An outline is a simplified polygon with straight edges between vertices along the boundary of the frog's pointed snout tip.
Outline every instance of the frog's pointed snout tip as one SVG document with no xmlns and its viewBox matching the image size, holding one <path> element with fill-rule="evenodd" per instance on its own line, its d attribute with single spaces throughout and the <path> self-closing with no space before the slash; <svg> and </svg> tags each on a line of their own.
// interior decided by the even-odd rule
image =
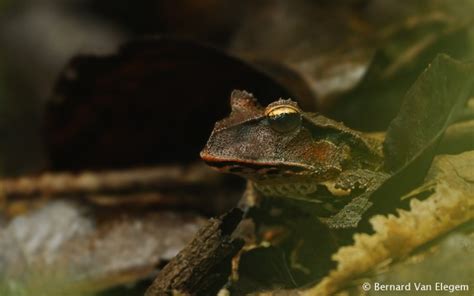
<svg viewBox="0 0 474 296">
<path fill-rule="evenodd" d="M 206 146 L 200 151 L 199 155 L 202 160 L 207 163 L 212 163 L 216 161 L 216 157 L 213 156 L 210 152 L 207 146 Z"/>
<path fill-rule="evenodd" d="M 209 156 L 206 150 L 206 148 L 205 148 L 201 150 L 199 154 L 200 158 L 205 161 Z"/>
<path fill-rule="evenodd" d="M 209 157 L 207 146 L 205 146 L 199 153 L 200 158 L 204 160 L 208 157 Z"/>
</svg>

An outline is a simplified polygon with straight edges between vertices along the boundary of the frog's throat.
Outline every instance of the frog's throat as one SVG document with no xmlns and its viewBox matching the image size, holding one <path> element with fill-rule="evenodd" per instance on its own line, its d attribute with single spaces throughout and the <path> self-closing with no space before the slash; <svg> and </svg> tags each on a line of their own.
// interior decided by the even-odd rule
<svg viewBox="0 0 474 296">
<path fill-rule="evenodd" d="M 309 200 L 310 199 L 318 203 L 318 200 L 313 198 L 309 198 L 309 196 L 314 196 L 318 190 L 318 186 L 324 186 L 335 198 L 348 196 L 352 193 L 350 189 L 345 190 L 337 187 L 334 181 L 315 182 L 306 181 L 308 182 L 270 182 L 260 182 L 256 181 L 258 182 L 253 182 L 257 190 L 265 196 L 284 197 L 299 199 Z"/>
<path fill-rule="evenodd" d="M 287 197 L 299 199 L 304 198 L 316 192 L 318 184 L 315 182 L 290 182 L 286 183 L 274 182 L 270 183 L 266 182 L 260 182 L 256 181 L 258 182 L 254 182 L 256 189 L 260 192 L 265 196 L 283 197 Z"/>
</svg>

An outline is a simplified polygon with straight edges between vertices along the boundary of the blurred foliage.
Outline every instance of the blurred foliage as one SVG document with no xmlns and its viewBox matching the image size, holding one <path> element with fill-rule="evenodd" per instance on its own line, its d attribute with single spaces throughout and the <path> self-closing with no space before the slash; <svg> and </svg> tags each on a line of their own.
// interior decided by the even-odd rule
<svg viewBox="0 0 474 296">
<path fill-rule="evenodd" d="M 143 289 L 149 284 L 147 277 L 157 265 L 172 258 L 192 237 L 205 220 L 197 214 L 188 212 L 178 213 L 170 211 L 141 212 L 135 215 L 130 211 L 119 214 L 117 208 L 113 209 L 88 206 L 82 203 L 61 200 L 49 202 L 35 210 L 14 218 L 5 226 L 0 226 L 0 295 L 90 295 L 109 290 L 132 291 L 140 290 L 143 295 Z"/>
<path fill-rule="evenodd" d="M 472 286 L 472 279 L 474 276 L 474 261 L 465 259 L 474 257 L 474 225 L 472 222 L 459 229 L 457 229 L 448 235 L 440 239 L 431 250 L 417 253 L 401 262 L 396 263 L 386 272 L 377 274 L 371 280 L 372 282 L 387 283 L 408 283 L 419 282 L 427 284 L 432 284 L 436 282 L 450 284 L 467 284 Z M 425 295 L 440 295 L 438 291 L 426 292 Z M 399 295 L 399 292 L 391 292 L 383 293 L 389 295 Z M 369 295 L 376 295 L 376 292 L 366 293 Z M 460 292 L 461 295 L 466 293 Z"/>
<path fill-rule="evenodd" d="M 4 11 L 7 7 L 8 9 L 8 5 L 9 5 L 14 1 L 8 0 L 0 0 L 0 17 L 1 15 Z"/>
<path fill-rule="evenodd" d="M 0 156 L 0 175 L 16 175 L 27 172 L 31 172 L 42 166 L 44 162 L 43 149 L 40 144 L 41 132 L 38 122 L 40 122 L 39 113 L 39 102 L 28 98 L 30 94 L 19 81 L 14 80 L 15 75 L 12 70 L 12 64 L 3 62 L 1 48 L 0 50 L 0 153 L 3 157 Z"/>
<path fill-rule="evenodd" d="M 452 156 L 444 155 L 436 158 L 426 178 L 425 183 L 409 195 L 412 199 L 410 203 L 410 211 L 399 210 L 397 215 L 382 216 L 378 215 L 371 219 L 371 223 L 375 231 L 373 235 L 365 234 L 355 234 L 353 245 L 342 248 L 332 256 L 338 263 L 338 267 L 313 288 L 303 293 L 305 295 L 330 295 L 348 286 L 352 286 L 361 293 L 361 284 L 364 278 L 371 277 L 375 281 L 384 279 L 389 280 L 399 278 L 399 283 L 403 283 L 402 279 L 417 282 L 426 280 L 446 282 L 451 279 L 458 283 L 469 284 L 474 277 L 474 266 L 470 264 L 460 264 L 460 259 L 467 255 L 467 258 L 472 257 L 473 248 L 472 221 L 474 217 L 473 180 L 474 151 Z M 408 267 L 400 267 L 395 264 L 393 271 L 391 264 L 398 261 L 404 261 L 406 266 L 418 262 L 425 262 L 411 267 L 414 272 L 418 267 L 422 272 L 417 273 L 408 271 Z M 429 192 L 429 197 L 422 201 L 416 199 L 422 196 L 421 192 Z M 447 278 L 444 273 L 448 269 L 456 273 Z M 457 233 L 446 240 L 441 239 L 450 232 Z M 472 225 L 460 230 L 455 228 L 466 223 Z M 413 263 L 410 264 L 410 256 L 415 256 Z M 456 247 L 453 241 L 463 242 Z M 463 231 L 467 231 L 467 235 L 463 235 Z M 438 254 L 433 257 L 432 252 Z M 421 255 L 424 251 L 426 256 Z M 389 272 L 385 275 L 387 268 Z"/>
<path fill-rule="evenodd" d="M 76 57 L 59 76 L 55 91 L 55 99 L 46 105 L 44 138 L 51 170 L 101 169 L 165 163 L 185 163 L 196 160 L 217 118 L 222 117 L 228 112 L 228 97 L 233 89 L 245 89 L 263 98 L 264 103 L 268 103 L 275 97 L 289 97 L 292 92 L 249 64 L 216 49 L 193 42 L 172 38 L 161 37 L 141 39 L 124 44 L 116 54 L 103 57 L 84 55 Z"/>
<path fill-rule="evenodd" d="M 397 21 L 382 28 L 375 33 L 377 48 L 376 53 L 362 81 L 351 91 L 341 96 L 328 112 L 332 116 L 345 121 L 348 125 L 359 129 L 372 131 L 379 130 L 385 130 L 391 120 L 397 113 L 402 103 L 401 99 L 419 74 L 434 58 L 438 53 L 445 53 L 464 62 L 473 58 L 473 15 L 464 13 L 474 8 L 474 2 L 469 0 L 457 2 L 455 6 L 451 3 L 440 1 L 419 1 L 427 5 L 421 4 Z"/>
<path fill-rule="evenodd" d="M 439 53 L 446 53 L 462 62 L 474 58 L 474 0 L 446 1 L 440 0 L 400 1 L 390 0 L 312 1 L 308 0 L 222 1 L 116 1 L 84 0 L 68 1 L 0 0 L 0 176 L 12 176 L 43 171 L 59 157 L 57 168 L 70 169 L 68 159 L 76 163 L 75 169 L 101 168 L 101 162 L 114 155 L 113 164 L 150 165 L 156 160 L 178 162 L 195 160 L 213 122 L 227 111 L 228 88 L 256 87 L 257 95 L 268 102 L 280 96 L 294 96 L 307 111 L 319 111 L 362 131 L 380 131 L 388 129 L 386 148 L 387 164 L 395 174 L 375 195 L 378 200 L 364 221 L 374 226 L 374 232 L 367 235 L 362 228 L 353 241 L 352 231 L 330 232 L 297 205 L 287 201 L 271 201 L 249 214 L 256 216 L 259 241 L 242 255 L 238 273 L 229 289 L 238 294 L 267 289 L 294 289 L 305 284 L 314 285 L 310 291 L 292 290 L 290 294 L 325 295 L 346 289 L 348 293 L 362 293 L 356 288 L 361 280 L 402 281 L 421 275 L 420 281 L 431 281 L 448 269 L 469 281 L 474 269 L 466 264 L 466 269 L 455 269 L 468 256 L 472 257 L 472 226 L 456 229 L 461 223 L 472 223 L 472 151 L 459 156 L 438 156 L 423 184 L 419 184 L 437 152 L 436 147 L 448 125 L 458 120 L 472 86 L 472 67 L 456 63 L 443 56 L 423 72 Z M 48 272 L 25 271 L 21 278 L 13 279 L 1 271 L 0 295 L 16 296 L 37 295 L 64 295 L 72 280 L 61 275 L 62 271 Z M 157 60 L 148 42 L 133 43 L 138 58 L 134 61 L 122 51 L 114 54 L 118 44 L 145 34 L 171 35 L 208 43 L 232 54 L 227 54 L 190 42 L 180 45 L 183 55 L 178 57 L 176 47 L 170 46 L 171 57 L 156 66 L 160 71 L 149 71 Z M 66 146 L 57 145 L 45 152 L 45 103 L 66 93 L 70 95 L 70 112 L 58 111 L 58 119 L 46 132 L 60 130 L 56 138 L 67 139 L 71 153 L 61 158 Z M 119 283 L 139 281 L 137 285 L 102 288 L 101 296 L 140 294 L 149 282 L 141 274 L 131 279 L 121 277 Z M 96 160 L 88 156 L 87 149 L 92 148 L 91 133 L 101 149 Z M 131 127 L 133 110 L 147 110 L 147 116 L 136 116 L 144 122 Z M 444 143 L 444 151 L 462 152 L 455 141 Z M 14 249 L 16 241 L 3 234 L 0 239 Z M 372 216 L 381 213 L 394 213 L 397 207 L 405 207 L 397 216 Z M 127 160 L 120 152 L 128 147 L 135 149 Z M 400 202 L 400 196 L 416 185 L 420 186 Z M 72 289 L 68 295 L 93 295 Z M 89 53 L 71 62 L 67 61 L 79 53 Z M 87 65 L 82 73 L 75 64 Z M 6 228 L 8 223 L 0 217 L 1 227 Z M 10 261 L 0 260 L 1 270 Z M 423 77 L 409 90 L 421 72 Z M 90 54 L 109 54 L 98 58 Z M 246 85 L 234 85 L 243 80 Z"/>
<path fill-rule="evenodd" d="M 40 135 L 43 105 L 51 95 L 55 79 L 67 60 L 79 52 L 101 53 L 110 51 L 122 40 L 149 34 L 158 34 L 183 37 L 202 42 L 206 42 L 244 58 L 292 91 L 295 98 L 308 106 L 317 104 L 323 112 L 353 128 L 369 131 L 384 130 L 398 111 L 403 95 L 425 66 L 440 52 L 445 52 L 458 59 L 465 60 L 472 57 L 474 37 L 472 10 L 474 1 L 464 0 L 454 3 L 437 0 L 401 1 L 359 1 L 319 1 L 299 0 L 293 1 L 267 0 L 256 3 L 249 1 L 173 1 L 167 0 L 138 2 L 83 0 L 68 1 L 46 0 L 39 2 L 30 0 L 16 1 L 4 0 L 0 23 L 0 62 L 2 66 L 2 84 L 8 93 L 2 104 L 10 117 L 4 117 L 1 129 L 10 136 L 2 142 L 3 149 L 2 174 L 15 175 L 44 169 L 48 160 Z M 17 132 L 8 131 L 11 126 L 21 127 Z"/>
</svg>

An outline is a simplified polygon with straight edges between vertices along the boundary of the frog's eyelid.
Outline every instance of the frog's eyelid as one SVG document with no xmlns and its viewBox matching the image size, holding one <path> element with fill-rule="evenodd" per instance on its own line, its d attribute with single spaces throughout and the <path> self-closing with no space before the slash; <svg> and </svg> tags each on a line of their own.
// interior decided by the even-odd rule
<svg viewBox="0 0 474 296">
<path fill-rule="evenodd" d="M 300 113 L 300 110 L 294 106 L 290 105 L 282 105 L 278 106 L 273 106 L 265 110 L 265 115 L 268 116 L 279 116 L 277 115 L 287 114 Z"/>
</svg>

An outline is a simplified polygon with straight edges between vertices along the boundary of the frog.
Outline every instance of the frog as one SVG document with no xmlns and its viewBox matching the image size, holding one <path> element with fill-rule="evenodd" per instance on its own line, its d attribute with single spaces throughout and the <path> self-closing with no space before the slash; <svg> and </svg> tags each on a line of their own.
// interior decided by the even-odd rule
<svg viewBox="0 0 474 296">
<path fill-rule="evenodd" d="M 248 181 L 245 196 L 248 204 L 257 204 L 261 198 L 287 198 L 309 205 L 316 209 L 315 214 L 322 223 L 333 229 L 357 227 L 365 211 L 374 204 L 370 201 L 370 194 L 390 175 L 384 171 L 384 161 L 382 145 L 383 141 L 347 127 L 344 123 L 333 120 L 318 113 L 304 112 L 293 99 L 279 99 L 263 107 L 252 93 L 242 90 L 233 90 L 230 96 L 231 111 L 229 116 L 216 122 L 209 138 L 200 154 L 201 159 L 207 164 L 222 172 L 234 174 L 244 178 Z"/>
</svg>

